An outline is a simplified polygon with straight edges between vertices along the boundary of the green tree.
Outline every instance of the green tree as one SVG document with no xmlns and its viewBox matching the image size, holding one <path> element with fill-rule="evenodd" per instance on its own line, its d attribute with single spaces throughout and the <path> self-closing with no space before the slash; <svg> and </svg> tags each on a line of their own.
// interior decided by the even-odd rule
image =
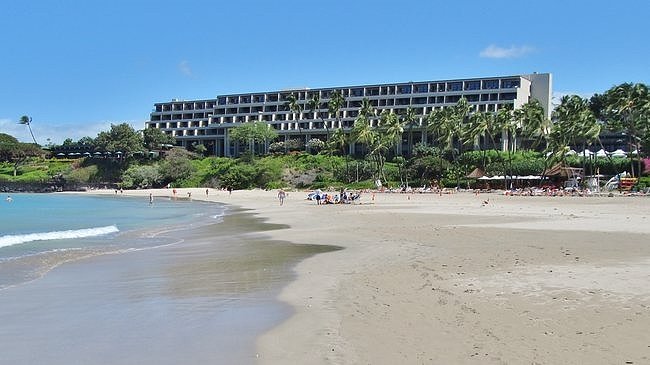
<svg viewBox="0 0 650 365">
<path fill-rule="evenodd" d="M 26 163 L 30 158 L 37 157 L 43 157 L 45 153 L 37 144 L 16 142 L 13 142 L 9 135 L 4 134 L 1 138 L 5 141 L 0 142 L 0 161 L 3 161 L 11 163 L 13 167 L 13 176 L 17 176 L 19 168 Z"/>
<path fill-rule="evenodd" d="M 165 155 L 159 166 L 159 170 L 161 177 L 161 181 L 165 183 L 174 182 L 188 178 L 196 171 L 191 161 L 196 158 L 195 154 L 182 148 L 171 148 Z"/>
<path fill-rule="evenodd" d="M 491 143 L 491 148 L 498 151 L 498 147 L 496 142 L 495 135 L 501 132 L 498 128 L 496 121 L 496 115 L 491 112 L 476 112 L 471 115 L 469 125 L 467 138 L 471 140 L 476 140 L 475 144 L 482 153 L 482 159 L 481 166 L 485 171 L 486 165 L 488 145 L 487 145 L 488 139 Z"/>
<path fill-rule="evenodd" d="M 514 118 L 521 127 L 521 133 L 522 137 L 533 141 L 530 148 L 534 149 L 542 143 L 548 131 L 550 121 L 546 118 L 544 110 L 541 104 L 538 100 L 534 99 L 514 111 Z"/>
<path fill-rule="evenodd" d="M 143 137 L 143 141 L 146 148 L 150 150 L 159 149 L 164 145 L 173 145 L 176 143 L 175 138 L 171 135 L 167 134 L 160 129 L 156 128 L 147 128 L 142 131 Z"/>
<path fill-rule="evenodd" d="M 345 105 L 346 101 L 339 90 L 334 90 L 330 96 L 330 99 L 328 103 L 328 111 L 330 115 L 330 119 L 332 117 L 335 119 L 337 128 L 341 127 L 340 126 L 340 114 L 341 110 Z"/>
<path fill-rule="evenodd" d="M 34 142 L 34 144 L 38 144 L 35 138 L 31 127 L 32 119 L 32 118 L 26 115 L 23 115 L 19 120 L 19 124 L 27 125 L 29 131 L 32 138 Z"/>
<path fill-rule="evenodd" d="M 103 150 L 111 152 L 121 152 L 127 155 L 129 155 L 135 152 L 142 152 L 144 149 L 143 144 L 144 142 L 142 136 L 133 127 L 126 123 L 115 125 L 111 125 L 110 131 L 104 131 L 100 132 L 95 140 L 96 147 Z"/>
<path fill-rule="evenodd" d="M 415 112 L 413 108 L 408 107 L 405 112 L 402 116 L 402 122 L 408 129 L 408 154 L 410 157 L 413 153 L 414 144 L 413 137 L 413 130 L 417 125 L 417 120 Z"/>
<path fill-rule="evenodd" d="M 8 143 L 9 144 L 15 144 L 20 142 L 14 137 L 10 135 L 4 133 L 0 133 L 0 144 Z"/>
<path fill-rule="evenodd" d="M 319 118 L 325 128 L 326 132 L 326 141 L 328 141 L 330 137 L 330 132 L 328 124 L 323 117 L 323 113 L 321 110 L 321 100 L 319 92 L 314 92 L 311 97 L 307 104 L 309 112 L 313 114 L 314 118 Z"/>
<path fill-rule="evenodd" d="M 400 154 L 399 147 L 401 144 L 402 137 L 404 130 L 404 123 L 394 112 L 384 109 L 380 115 L 380 123 L 379 132 L 380 136 L 385 138 L 387 142 L 391 147 L 395 146 L 395 154 L 398 155 Z"/>
<path fill-rule="evenodd" d="M 610 130 L 624 132 L 628 137 L 630 146 L 635 148 L 639 153 L 641 150 L 641 143 L 650 140 L 650 97 L 647 85 L 639 83 L 635 84 L 629 83 L 625 83 L 614 87 L 606 92 L 606 125 Z M 639 157 L 637 167 L 637 173 L 641 173 L 641 161 Z M 634 165 L 632 153 L 630 154 L 630 164 Z"/>
<path fill-rule="evenodd" d="M 93 137 L 86 136 L 81 138 L 80 138 L 77 143 L 80 145 L 85 146 L 95 146 L 95 139 L 91 138 Z"/>
<path fill-rule="evenodd" d="M 293 114 L 293 119 L 297 124 L 300 136 L 303 141 L 303 144 L 307 143 L 304 139 L 301 124 L 301 120 L 303 108 L 303 104 L 300 103 L 297 96 L 292 92 L 287 98 L 285 104 Z"/>
<path fill-rule="evenodd" d="M 161 182 L 163 178 L 157 166 L 149 165 L 132 165 L 123 173 L 122 178 L 121 186 L 126 189 L 133 188 L 152 188 L 161 186 Z"/>
<path fill-rule="evenodd" d="M 231 139 L 239 143 L 247 143 L 248 145 L 247 149 L 253 156 L 255 153 L 255 144 L 264 143 L 274 140 L 278 135 L 277 131 L 264 122 L 255 121 L 253 122 L 248 122 L 240 125 L 229 130 L 229 135 Z"/>
</svg>

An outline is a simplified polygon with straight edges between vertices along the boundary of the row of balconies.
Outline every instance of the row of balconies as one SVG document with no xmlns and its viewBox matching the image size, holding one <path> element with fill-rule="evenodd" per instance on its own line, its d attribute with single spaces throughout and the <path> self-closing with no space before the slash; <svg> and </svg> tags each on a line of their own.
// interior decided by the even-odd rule
<svg viewBox="0 0 650 365">
<path fill-rule="evenodd" d="M 200 101 L 178 102 L 165 103 L 155 104 L 154 112 L 181 111 L 209 111 L 213 110 L 216 105 L 216 100 L 211 100 L 209 101 Z"/>
<path fill-rule="evenodd" d="M 282 103 L 286 102 L 292 93 L 300 100 L 306 101 L 310 99 L 314 93 L 318 93 L 321 99 L 329 99 L 333 91 L 340 90 L 344 98 L 399 95 L 408 94 L 424 94 L 454 92 L 460 92 L 484 90 L 494 90 L 515 89 L 520 86 L 520 78 L 509 79 L 476 80 L 432 83 L 398 85 L 332 89 L 316 90 L 300 90 L 259 94 L 250 94 L 223 96 L 218 97 L 217 101 L 217 105 L 250 104 L 275 103 Z"/>
<path fill-rule="evenodd" d="M 517 96 L 516 92 L 500 93 L 480 94 L 436 96 L 386 99 L 382 98 L 370 100 L 371 106 L 376 107 L 422 105 L 422 106 L 434 104 L 439 105 L 452 104 L 458 102 L 461 97 L 465 97 L 471 103 L 506 101 L 514 100 Z M 290 112 L 289 107 L 283 104 L 278 105 L 273 105 L 245 106 L 226 108 L 218 108 L 213 111 L 215 116 L 228 115 Z M 152 113 L 152 120 L 183 120 L 209 118 L 213 113 L 175 113 L 167 114 L 162 113 Z M 362 105 L 360 100 L 352 100 L 345 103 L 347 104 L 341 110 L 358 108 Z M 327 103 L 321 103 L 320 110 L 327 111 Z M 302 105 L 304 111 L 307 107 L 306 105 Z"/>
<path fill-rule="evenodd" d="M 280 111 L 270 109 L 267 111 L 254 111 L 249 108 L 239 108 L 238 110 L 222 109 L 217 109 L 214 115 L 206 114 L 204 118 L 198 120 L 191 118 L 189 114 L 164 114 L 160 115 L 152 114 L 151 121 L 170 121 L 179 122 L 178 126 L 172 128 L 185 128 L 206 127 L 211 123 L 241 123 L 256 120 L 268 122 L 289 120 L 293 120 L 297 114 L 285 109 Z M 459 100 L 453 99 L 448 99 L 446 103 L 429 103 L 425 104 L 413 103 L 400 103 L 396 104 L 390 103 L 373 103 L 379 113 L 383 110 L 387 109 L 395 111 L 398 113 L 405 111 L 407 107 L 418 105 L 413 108 L 416 114 L 426 114 L 427 111 L 445 106 L 453 105 Z M 476 110 L 487 111 L 494 111 L 495 109 L 491 105 L 499 104 L 494 101 L 510 104 L 514 101 L 516 94 L 512 94 L 507 97 L 501 97 L 500 100 L 489 100 L 483 101 L 469 100 L 476 108 Z M 350 107 L 342 108 L 341 111 L 343 118 L 356 118 L 358 111 L 360 105 L 349 103 Z M 314 112 L 308 111 L 303 111 L 298 119 L 305 119 L 306 116 L 314 115 Z M 320 113 L 326 113 L 328 117 L 331 117 L 328 111 L 325 107 L 316 111 L 316 116 Z"/>
<path fill-rule="evenodd" d="M 287 131 L 312 130 L 321 130 L 343 128 L 351 128 L 357 115 L 353 113 L 344 117 L 339 120 L 328 119 L 324 120 L 318 119 L 285 120 L 274 120 L 269 122 L 270 126 L 280 132 Z M 205 136 L 215 136 L 224 135 L 226 129 L 222 128 L 208 128 L 196 129 L 185 127 L 174 122 L 172 123 L 149 123 L 149 127 L 163 129 L 165 133 L 178 137 Z M 478 105 L 476 110 L 496 112 L 499 108 L 506 104 L 489 104 L 485 105 Z M 250 120 L 245 117 L 238 117 L 238 119 L 221 122 L 219 124 L 243 123 Z M 424 118 L 422 114 L 417 114 L 416 125 L 422 126 Z M 377 126 L 380 117 L 373 117 L 370 122 L 372 126 Z M 231 119 L 227 117 L 223 119 Z"/>
</svg>

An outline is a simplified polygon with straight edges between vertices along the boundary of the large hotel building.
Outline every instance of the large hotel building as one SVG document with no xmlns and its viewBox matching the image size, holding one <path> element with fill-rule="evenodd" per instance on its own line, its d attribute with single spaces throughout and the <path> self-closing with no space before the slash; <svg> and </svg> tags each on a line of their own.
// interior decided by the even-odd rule
<svg viewBox="0 0 650 365">
<path fill-rule="evenodd" d="M 433 110 L 454 105 L 464 96 L 476 111 L 496 112 L 507 104 L 517 108 L 533 99 L 538 99 L 549 118 L 551 110 L 552 75 L 546 72 L 522 75 L 446 80 L 379 84 L 308 89 L 300 89 L 221 95 L 214 99 L 194 100 L 175 100 L 155 104 L 145 128 L 157 128 L 176 137 L 177 144 L 187 147 L 197 143 L 205 145 L 211 155 L 232 156 L 239 154 L 239 146 L 229 140 L 229 130 L 243 123 L 254 121 L 264 121 L 279 132 L 279 140 L 320 138 L 325 139 L 328 132 L 341 127 L 345 131 L 350 130 L 358 114 L 362 99 L 368 98 L 378 113 L 384 110 L 390 110 L 398 114 L 402 113 L 410 106 L 418 117 L 418 127 L 414 127 L 416 141 L 425 140 L 423 118 Z M 345 99 L 339 120 L 328 114 L 328 102 L 334 90 L 339 90 Z M 293 113 L 286 104 L 287 99 L 293 92 L 302 106 L 302 113 Z M 321 108 L 315 111 L 310 111 L 307 103 L 315 93 L 320 96 Z"/>
</svg>

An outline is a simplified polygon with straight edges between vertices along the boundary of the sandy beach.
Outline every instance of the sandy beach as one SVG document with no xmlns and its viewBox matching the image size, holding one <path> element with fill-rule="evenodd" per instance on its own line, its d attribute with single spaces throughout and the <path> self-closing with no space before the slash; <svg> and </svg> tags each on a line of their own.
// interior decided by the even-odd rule
<svg viewBox="0 0 650 365">
<path fill-rule="evenodd" d="M 650 255 L 650 200 L 646 197 L 508 197 L 497 194 L 386 194 L 363 194 L 360 204 L 319 206 L 305 199 L 305 192 L 289 192 L 283 207 L 278 204 L 277 191 L 225 191 L 198 189 L 178 189 L 178 196 L 226 203 L 248 209 L 270 223 L 286 224 L 289 228 L 265 232 L 269 238 L 307 244 L 337 245 L 346 249 L 315 255 L 296 265 L 297 279 L 284 289 L 279 298 L 295 307 L 294 316 L 259 338 L 256 356 L 263 364 L 650 364 Z M 124 191 L 124 195 L 140 195 L 148 199 L 149 191 Z M 154 189 L 153 196 L 171 196 L 172 191 Z"/>
</svg>

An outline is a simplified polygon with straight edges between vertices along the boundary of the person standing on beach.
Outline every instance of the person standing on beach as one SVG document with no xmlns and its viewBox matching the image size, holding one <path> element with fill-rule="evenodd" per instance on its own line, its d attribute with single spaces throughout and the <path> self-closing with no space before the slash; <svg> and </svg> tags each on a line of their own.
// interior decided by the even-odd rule
<svg viewBox="0 0 650 365">
<path fill-rule="evenodd" d="M 286 194 L 281 188 L 278 193 L 278 197 L 280 204 L 280 206 L 282 206 L 285 198 L 286 196 Z"/>
<path fill-rule="evenodd" d="M 149 203 L 150 205 L 153 204 L 153 196 L 151 192 L 149 195 Z"/>
<path fill-rule="evenodd" d="M 209 195 L 209 190 L 207 187 L 205 191 L 206 197 Z"/>
</svg>

